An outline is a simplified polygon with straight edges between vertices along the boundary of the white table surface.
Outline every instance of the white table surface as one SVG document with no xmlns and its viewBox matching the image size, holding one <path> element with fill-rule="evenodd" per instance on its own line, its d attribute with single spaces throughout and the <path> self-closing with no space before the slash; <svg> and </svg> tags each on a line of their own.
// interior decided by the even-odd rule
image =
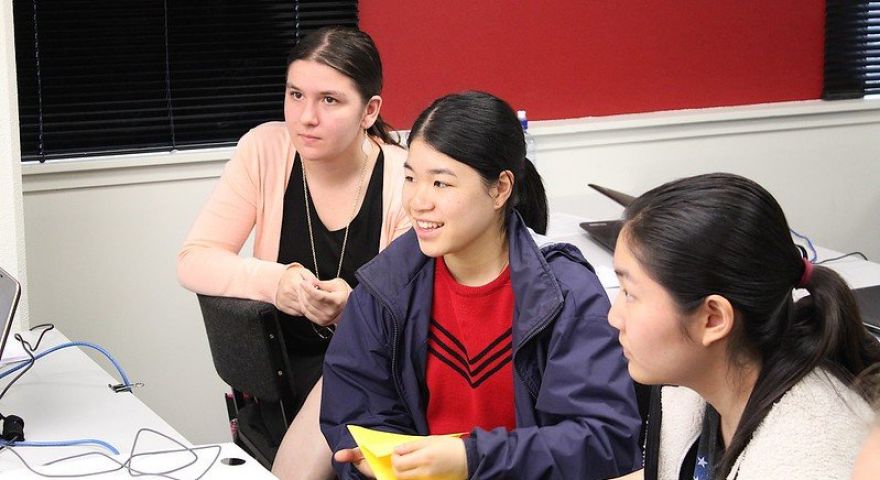
<svg viewBox="0 0 880 480">
<path fill-rule="evenodd" d="M 207 480 L 225 480 L 229 479 L 268 480 L 277 478 L 232 442 L 217 445 L 220 449 L 219 456 L 213 446 L 204 448 L 196 451 L 197 460 L 191 465 L 169 474 L 173 478 L 182 480 L 199 478 Z M 53 465 L 36 467 L 37 471 L 44 474 L 63 474 L 67 475 L 86 474 L 105 471 L 117 467 L 114 463 L 104 458 L 94 456 L 71 460 Z M 137 458 L 132 463 L 132 467 L 143 472 L 161 473 L 187 465 L 193 458 L 190 453 L 180 452 Z M 47 478 L 25 469 L 0 473 L 0 479 L 38 479 Z M 104 473 L 93 477 L 100 479 L 112 479 L 135 478 L 126 470 L 118 470 L 110 473 Z M 120 462 L 124 462 L 128 457 L 128 453 L 114 457 Z M 244 461 L 239 464 L 228 462 L 232 459 Z M 146 478 L 164 478 L 162 477 L 150 476 Z"/>
<path fill-rule="evenodd" d="M 594 267 L 609 297 L 612 301 L 617 293 L 619 286 L 613 272 L 612 254 L 590 238 L 588 234 L 579 227 L 579 223 L 585 221 L 615 220 L 621 218 L 624 208 L 597 192 L 587 189 L 583 195 L 557 197 L 549 199 L 551 214 L 549 219 L 547 236 L 550 240 L 570 243 L 578 247 L 586 258 Z M 860 257 L 853 256 L 823 264 L 839 273 L 853 289 L 880 284 L 880 264 L 864 260 Z M 842 253 L 815 245 L 817 253 L 817 261 L 837 257 Z M 795 243 L 806 246 L 805 241 L 795 238 Z M 805 295 L 803 290 L 795 290 L 795 296 Z M 809 237 L 811 232 L 800 232 Z"/>
<path fill-rule="evenodd" d="M 114 393 L 107 385 L 119 383 L 79 348 L 73 347 L 56 351 L 40 359 L 0 400 L 0 412 L 4 415 L 16 415 L 24 419 L 26 441 L 57 441 L 86 438 L 99 439 L 112 445 L 120 451 L 119 458 L 123 460 L 128 457 L 137 432 L 142 428 L 150 428 L 171 437 L 185 445 L 190 446 L 184 437 L 131 393 Z M 99 447 L 78 446 L 74 447 L 19 447 L 15 449 L 32 465 L 40 465 L 59 458 L 86 452 L 106 451 Z M 220 463 L 212 468 L 210 478 L 228 478 L 221 476 L 214 477 L 214 470 L 237 472 L 247 470 L 248 476 L 235 478 L 261 478 L 258 473 L 264 474 L 264 478 L 274 478 L 261 466 L 233 444 L 224 444 L 224 455 L 246 459 L 245 468 L 221 468 Z M 0 451 L 0 478 L 28 478 L 22 464 L 11 452 Z M 39 351 L 70 341 L 60 332 L 54 329 L 46 335 Z M 174 448 L 169 442 L 143 437 L 146 442 L 139 445 L 153 449 Z M 18 372 L 0 380 L 0 388 L 4 387 Z M 196 478 L 196 475 L 184 476 L 181 471 L 175 478 Z M 36 339 L 34 333 L 25 333 L 24 338 Z M 80 461 L 87 463 L 95 461 L 94 457 Z M 2 365 L 0 371 L 5 371 L 11 366 Z M 117 472 L 127 477 L 127 473 Z"/>
</svg>

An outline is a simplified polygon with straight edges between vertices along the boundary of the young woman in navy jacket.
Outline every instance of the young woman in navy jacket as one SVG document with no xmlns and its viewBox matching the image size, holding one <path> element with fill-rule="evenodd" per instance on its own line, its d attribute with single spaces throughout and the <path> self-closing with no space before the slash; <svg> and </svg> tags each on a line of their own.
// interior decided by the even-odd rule
<svg viewBox="0 0 880 480">
<path fill-rule="evenodd" d="M 620 476 L 641 466 L 641 456 L 637 442 L 640 425 L 634 391 L 615 331 L 606 323 L 610 304 L 591 266 L 571 244 L 537 245 L 533 231 L 546 232 L 547 212 L 544 188 L 532 163 L 526 159 L 522 132 L 513 110 L 504 101 L 486 93 L 466 92 L 437 99 L 416 121 L 410 135 L 403 203 L 415 226 L 357 273 L 360 284 L 353 292 L 325 359 L 321 427 L 335 456 L 334 466 L 341 478 L 371 477 L 372 472 L 345 427 L 354 425 L 407 434 L 427 435 L 466 432 L 465 438 L 431 437 L 397 447 L 391 459 L 397 478 L 542 478 L 588 479 Z"/>
</svg>

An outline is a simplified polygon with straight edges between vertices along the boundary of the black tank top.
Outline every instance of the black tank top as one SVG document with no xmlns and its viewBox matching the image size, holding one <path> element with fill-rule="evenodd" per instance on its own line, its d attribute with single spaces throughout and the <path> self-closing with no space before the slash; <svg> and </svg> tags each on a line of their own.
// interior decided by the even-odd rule
<svg viewBox="0 0 880 480">
<path fill-rule="evenodd" d="M 297 152 L 284 198 L 278 262 L 285 264 L 299 262 L 324 280 L 334 278 L 339 264 L 339 258 L 345 233 L 345 228 L 330 232 L 318 217 L 309 191 L 309 202 L 314 240 L 315 256 L 318 262 L 317 271 L 313 260 L 305 209 L 303 186 L 302 162 Z M 382 223 L 382 202 L 384 154 L 380 151 L 366 188 L 364 200 L 359 211 L 349 225 L 348 238 L 340 275 L 353 289 L 357 284 L 354 273 L 364 264 L 377 255 Z M 280 320 L 288 347 L 304 353 L 303 349 L 314 352 L 324 352 L 329 341 L 320 337 L 312 327 L 311 322 L 304 317 L 281 314 Z M 348 205 L 340 208 L 352 208 Z"/>
</svg>

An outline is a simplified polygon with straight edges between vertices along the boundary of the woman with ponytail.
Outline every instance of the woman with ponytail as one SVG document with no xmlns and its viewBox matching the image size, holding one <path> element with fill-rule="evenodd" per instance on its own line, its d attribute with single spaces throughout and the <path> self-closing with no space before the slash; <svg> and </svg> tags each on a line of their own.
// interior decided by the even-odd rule
<svg viewBox="0 0 880 480">
<path fill-rule="evenodd" d="M 613 263 L 622 287 L 608 317 L 618 330 L 632 377 L 640 383 L 666 385 L 655 392 L 648 422 L 645 478 L 684 479 L 848 478 L 869 426 L 871 395 L 853 385 L 857 375 L 880 360 L 880 345 L 866 332 L 850 289 L 833 270 L 806 261 L 792 240 L 784 214 L 775 199 L 755 182 L 732 174 L 709 174 L 673 181 L 647 192 L 627 208 Z M 794 303 L 793 289 L 805 289 L 810 295 Z"/>
<path fill-rule="evenodd" d="M 405 166 L 404 203 L 414 228 L 356 273 L 361 283 L 353 292 L 325 361 L 321 427 L 335 456 L 335 467 L 341 479 L 373 474 L 346 427 L 352 425 L 411 435 L 439 435 L 469 432 L 464 438 L 434 436 L 396 447 L 391 460 L 397 479 L 445 478 L 589 479 L 615 477 L 633 470 L 642 463 L 637 442 L 640 424 L 633 386 L 613 329 L 607 323 L 608 300 L 592 268 L 574 247 L 562 243 L 538 247 L 533 232 L 543 233 L 547 223 L 546 197 L 539 175 L 525 156 L 524 138 L 515 114 L 506 102 L 486 93 L 469 92 L 441 97 L 418 117 L 409 136 L 409 152 Z"/>
</svg>

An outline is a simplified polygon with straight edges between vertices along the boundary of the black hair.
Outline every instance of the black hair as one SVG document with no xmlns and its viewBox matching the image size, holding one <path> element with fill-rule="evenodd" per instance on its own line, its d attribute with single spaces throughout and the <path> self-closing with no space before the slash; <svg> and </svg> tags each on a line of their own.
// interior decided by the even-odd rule
<svg viewBox="0 0 880 480">
<path fill-rule="evenodd" d="M 708 295 L 716 294 L 728 299 L 735 311 L 735 323 L 729 346 L 732 359 L 750 358 L 759 361 L 761 369 L 736 431 L 716 469 L 715 478 L 724 478 L 771 408 L 787 391 L 817 367 L 823 367 L 852 388 L 854 378 L 871 365 L 880 362 L 880 346 L 862 324 L 856 301 L 844 280 L 832 270 L 816 264 L 806 288 L 811 293 L 794 304 L 791 291 L 800 283 L 807 266 L 792 238 L 784 213 L 775 199 L 757 183 L 737 175 L 718 173 L 690 177 L 668 183 L 649 191 L 634 201 L 625 211 L 623 235 L 633 253 L 651 278 L 668 291 L 683 314 L 693 312 Z M 871 401 L 870 393 L 859 391 L 866 400 Z"/>
<path fill-rule="evenodd" d="M 378 50 L 373 40 L 367 33 L 351 27 L 331 26 L 316 30 L 300 40 L 288 54 L 287 67 L 298 60 L 310 60 L 329 66 L 352 80 L 362 98 L 365 102 L 375 95 L 380 95 L 383 83 L 382 65 Z M 393 130 L 379 115 L 374 123 L 368 130 L 369 134 L 380 139 L 387 144 L 399 144 L 399 139 L 392 134 Z"/>
<path fill-rule="evenodd" d="M 505 207 L 505 218 L 513 208 L 518 211 L 527 225 L 538 233 L 545 234 L 547 227 L 547 200 L 542 180 L 532 162 L 525 158 L 526 150 L 522 128 L 513 109 L 503 100 L 485 92 L 469 91 L 441 97 L 419 115 L 413 126 L 408 139 L 409 146 L 417 139 L 424 142 L 436 150 L 478 171 L 486 183 L 493 184 L 504 170 L 512 171 L 514 179 L 514 190 Z"/>
</svg>

